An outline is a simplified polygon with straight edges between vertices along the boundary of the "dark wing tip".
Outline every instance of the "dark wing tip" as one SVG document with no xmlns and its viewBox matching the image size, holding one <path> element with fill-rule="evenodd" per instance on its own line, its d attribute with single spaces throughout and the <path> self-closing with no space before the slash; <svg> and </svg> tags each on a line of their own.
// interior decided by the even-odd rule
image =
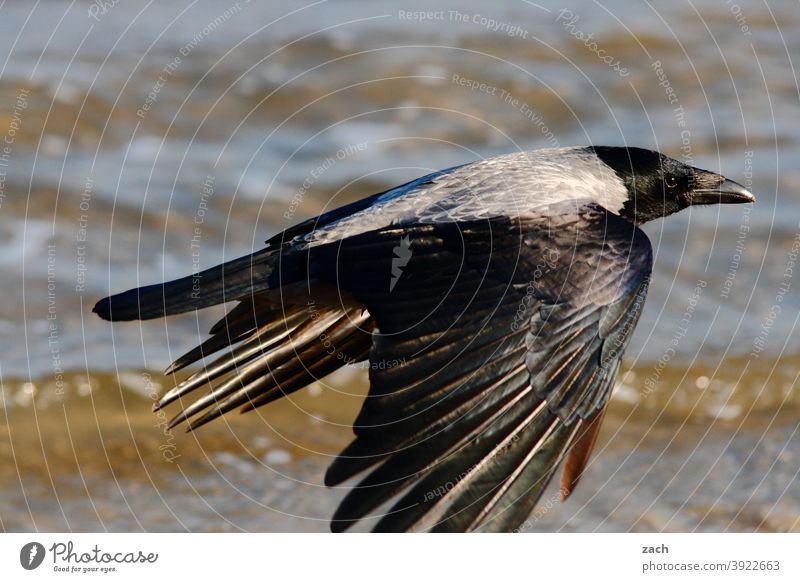
<svg viewBox="0 0 800 582">
<path fill-rule="evenodd" d="M 92 310 L 92 312 L 97 314 L 100 318 L 107 321 L 111 321 L 110 304 L 110 297 L 105 297 L 107 298 L 102 299 L 95 304 Z"/>
<path fill-rule="evenodd" d="M 342 479 L 339 479 L 336 475 L 331 472 L 331 467 L 334 465 L 330 465 L 324 476 L 324 485 L 327 487 L 334 487 L 338 485 L 342 482 Z"/>
<path fill-rule="evenodd" d="M 350 520 L 335 520 L 335 519 L 330 522 L 330 529 L 331 533 L 343 533 L 349 529 L 355 522 Z"/>
<path fill-rule="evenodd" d="M 353 458 L 347 455 L 347 448 L 330 464 L 324 476 L 324 483 L 326 487 L 335 487 L 340 485 L 347 480 L 373 464 L 373 462 L 364 463 L 365 459 L 361 457 Z"/>
</svg>

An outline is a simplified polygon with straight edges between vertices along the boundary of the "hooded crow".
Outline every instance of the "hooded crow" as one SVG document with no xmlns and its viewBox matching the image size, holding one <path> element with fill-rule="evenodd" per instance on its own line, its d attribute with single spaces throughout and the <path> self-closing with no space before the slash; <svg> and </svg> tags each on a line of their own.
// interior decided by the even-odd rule
<svg viewBox="0 0 800 582">
<path fill-rule="evenodd" d="M 738 183 L 643 148 L 595 146 L 536 150 L 499 156 L 439 171 L 305 221 L 268 239 L 266 249 L 182 279 L 135 289 L 99 301 L 93 310 L 103 319 L 114 321 L 160 318 L 231 301 L 239 302 L 210 330 L 210 338 L 171 364 L 168 374 L 200 361 L 202 367 L 166 393 L 156 407 L 163 407 L 204 386 L 211 390 L 183 407 L 169 426 L 185 422 L 192 430 L 233 409 L 252 410 L 298 390 L 345 365 L 368 360 L 370 391 L 353 426 L 355 438 L 330 466 L 324 480 L 329 487 L 364 474 L 343 499 L 332 520 L 332 531 L 341 531 L 373 513 L 374 531 L 514 531 L 525 521 L 563 460 L 560 494 L 565 499 L 575 487 L 590 456 L 622 356 L 642 310 L 652 267 L 652 244 L 638 225 L 693 205 L 754 202 L 752 194 Z M 224 354 L 207 363 L 206 357 L 222 349 Z"/>
</svg>

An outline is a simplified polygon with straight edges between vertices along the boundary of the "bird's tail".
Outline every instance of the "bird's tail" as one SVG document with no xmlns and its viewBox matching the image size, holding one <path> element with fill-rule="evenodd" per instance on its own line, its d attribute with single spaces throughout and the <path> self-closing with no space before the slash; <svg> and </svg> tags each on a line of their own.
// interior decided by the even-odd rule
<svg viewBox="0 0 800 582">
<path fill-rule="evenodd" d="M 275 249 L 267 249 L 173 281 L 136 288 L 100 300 L 92 310 L 107 321 L 124 321 L 152 319 L 182 313 L 223 303 L 254 294 L 269 288 L 269 280 L 274 271 L 280 255 Z"/>
<path fill-rule="evenodd" d="M 211 337 L 173 362 L 164 373 L 171 374 L 201 361 L 203 367 L 178 383 L 160 399 L 156 408 L 161 408 L 203 387 L 210 387 L 210 391 L 184 407 L 169 423 L 170 427 L 185 421 L 194 429 L 235 408 L 251 410 L 298 390 L 347 364 L 366 360 L 370 348 L 373 325 L 369 314 L 339 289 L 322 282 L 307 280 L 305 254 L 270 248 L 178 280 L 131 290 L 100 300 L 93 309 L 102 318 L 111 321 L 158 318 L 232 301 L 239 301 L 210 331 Z M 223 354 L 207 364 L 207 357 L 223 350 Z"/>
</svg>

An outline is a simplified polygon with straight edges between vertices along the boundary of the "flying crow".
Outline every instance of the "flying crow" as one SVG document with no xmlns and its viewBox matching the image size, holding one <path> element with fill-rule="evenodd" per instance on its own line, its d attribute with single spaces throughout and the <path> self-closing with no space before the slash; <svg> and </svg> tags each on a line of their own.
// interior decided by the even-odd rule
<svg viewBox="0 0 800 582">
<path fill-rule="evenodd" d="M 202 360 L 202 367 L 163 396 L 157 406 L 165 406 L 204 386 L 211 390 L 183 408 L 170 425 L 186 422 L 192 430 L 235 408 L 251 410 L 296 391 L 346 365 L 368 360 L 370 390 L 353 428 L 356 437 L 329 467 L 324 481 L 331 487 L 363 474 L 333 515 L 332 530 L 342 531 L 376 510 L 375 531 L 512 531 L 524 522 L 562 461 L 561 496 L 565 499 L 576 485 L 591 453 L 625 348 L 642 311 L 652 266 L 651 243 L 639 225 L 694 205 L 754 202 L 752 194 L 735 182 L 646 149 L 596 146 L 536 150 L 499 156 L 439 171 L 300 223 L 270 238 L 263 250 L 182 279 L 135 289 L 101 300 L 93 310 L 108 321 L 160 318 L 231 301 L 239 302 L 210 331 L 210 338 L 171 364 L 169 374 Z M 224 354 L 206 364 L 206 357 L 222 349 Z"/>
</svg>

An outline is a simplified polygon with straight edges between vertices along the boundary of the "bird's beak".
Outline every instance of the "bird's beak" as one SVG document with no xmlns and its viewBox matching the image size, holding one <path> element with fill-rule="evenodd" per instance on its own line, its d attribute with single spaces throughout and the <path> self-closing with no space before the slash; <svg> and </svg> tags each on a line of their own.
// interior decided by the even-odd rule
<svg viewBox="0 0 800 582">
<path fill-rule="evenodd" d="M 693 189 L 688 194 L 689 205 L 727 204 L 750 203 L 756 202 L 753 194 L 742 185 L 730 179 L 721 178 L 721 181 L 718 186 L 710 188 Z"/>
</svg>

